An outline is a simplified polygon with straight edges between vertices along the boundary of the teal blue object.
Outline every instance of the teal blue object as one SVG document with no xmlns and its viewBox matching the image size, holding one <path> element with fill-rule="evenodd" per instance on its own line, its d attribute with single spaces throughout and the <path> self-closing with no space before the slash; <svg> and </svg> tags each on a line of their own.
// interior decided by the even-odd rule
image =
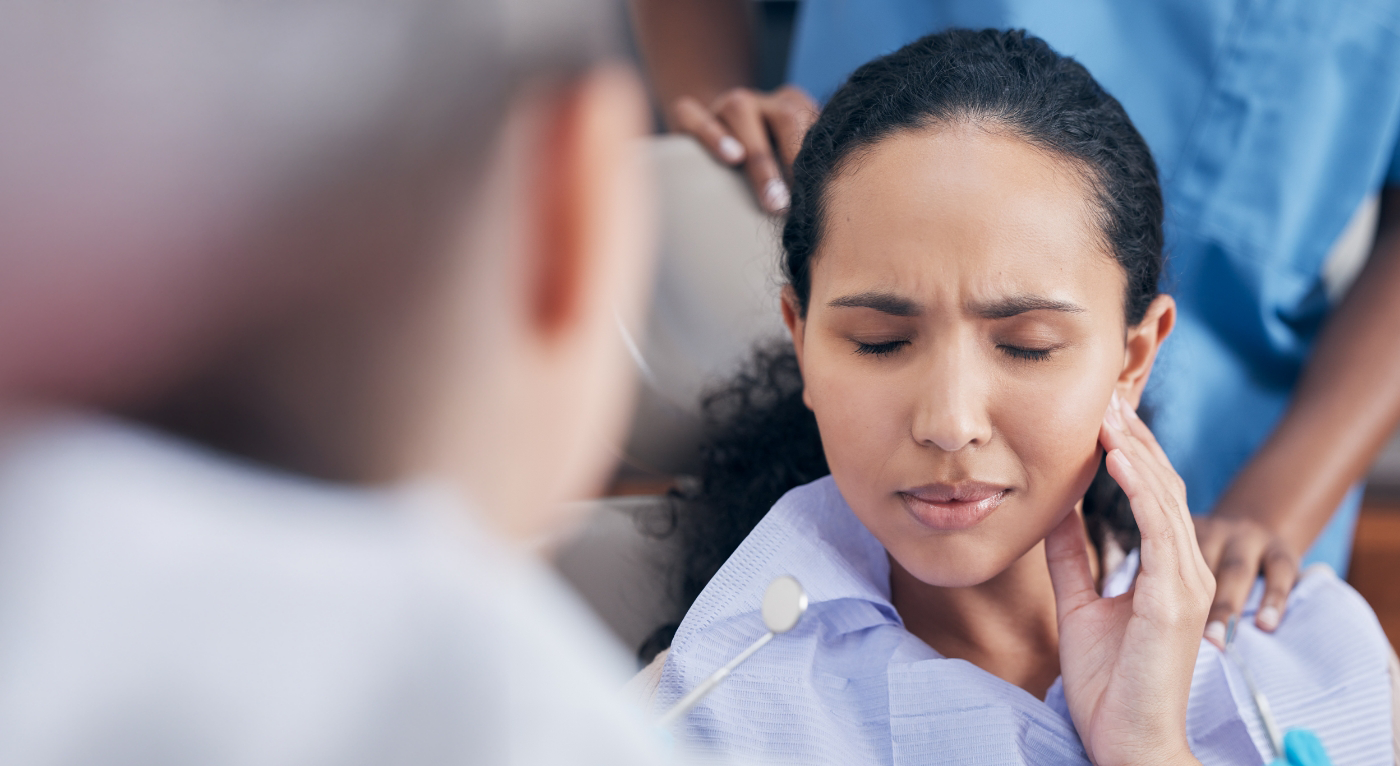
<svg viewBox="0 0 1400 766">
<path fill-rule="evenodd" d="M 1331 761 L 1317 736 L 1311 731 L 1304 729 L 1295 729 L 1287 732 L 1283 737 L 1284 758 L 1277 759 L 1269 766 L 1333 766 Z"/>
</svg>

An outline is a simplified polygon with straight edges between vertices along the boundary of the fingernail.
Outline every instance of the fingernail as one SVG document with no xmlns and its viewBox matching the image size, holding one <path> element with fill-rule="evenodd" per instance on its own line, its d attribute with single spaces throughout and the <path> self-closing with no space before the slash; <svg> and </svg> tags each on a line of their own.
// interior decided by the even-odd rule
<svg viewBox="0 0 1400 766">
<path fill-rule="evenodd" d="M 1121 449 L 1115 449 L 1107 453 L 1111 456 L 1116 454 L 1116 459 L 1131 470 L 1135 470 L 1125 454 Z"/>
<path fill-rule="evenodd" d="M 788 208 L 790 201 L 790 195 L 787 185 L 780 179 L 775 178 L 769 181 L 764 187 L 763 198 L 765 205 L 770 212 L 780 212 Z"/>
<path fill-rule="evenodd" d="M 1264 630 L 1272 631 L 1277 628 L 1280 618 L 1280 613 L 1279 609 L 1273 606 L 1265 606 L 1259 610 L 1256 616 L 1256 623 Z"/>
<path fill-rule="evenodd" d="M 1223 649 L 1225 643 L 1227 631 L 1225 623 L 1217 620 L 1209 622 L 1206 627 L 1204 633 L 1204 637 L 1213 643 L 1218 647 Z"/>
<path fill-rule="evenodd" d="M 728 135 L 721 137 L 718 143 L 718 149 L 721 156 L 725 161 L 735 165 L 744 159 L 745 154 L 744 147 L 739 141 Z"/>
</svg>

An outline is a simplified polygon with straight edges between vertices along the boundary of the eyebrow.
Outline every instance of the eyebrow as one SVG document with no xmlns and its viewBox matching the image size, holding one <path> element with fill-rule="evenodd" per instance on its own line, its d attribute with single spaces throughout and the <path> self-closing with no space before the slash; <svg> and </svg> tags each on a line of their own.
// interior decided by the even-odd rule
<svg viewBox="0 0 1400 766">
<path fill-rule="evenodd" d="M 840 297 L 829 302 L 828 306 L 835 308 L 870 308 L 890 315 L 902 317 L 919 316 L 922 312 L 922 307 L 914 301 L 891 293 L 874 291 Z"/>
<path fill-rule="evenodd" d="M 1017 295 L 971 306 L 971 313 L 987 319 L 1004 319 L 1032 311 L 1044 310 L 1068 313 L 1082 313 L 1086 309 L 1074 303 L 1035 295 Z M 888 292 L 873 291 L 836 298 L 827 304 L 834 308 L 869 308 L 889 315 L 903 317 L 919 316 L 923 311 L 922 306 L 913 300 Z"/>
<path fill-rule="evenodd" d="M 974 304 L 971 308 L 973 313 L 988 319 L 1001 319 L 1015 316 L 1032 311 L 1043 310 L 1067 313 L 1083 313 L 1086 309 L 1074 303 L 1035 295 L 1017 295 L 981 304 Z"/>
</svg>

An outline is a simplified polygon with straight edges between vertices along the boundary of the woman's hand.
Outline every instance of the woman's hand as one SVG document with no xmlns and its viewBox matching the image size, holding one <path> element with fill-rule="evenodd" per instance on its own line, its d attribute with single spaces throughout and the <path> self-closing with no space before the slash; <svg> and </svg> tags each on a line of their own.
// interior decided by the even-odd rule
<svg viewBox="0 0 1400 766">
<path fill-rule="evenodd" d="M 741 88 L 730 89 L 708 106 L 686 95 L 677 99 L 670 110 L 670 122 L 677 130 L 695 136 L 716 159 L 724 164 L 743 168 L 756 197 L 766 211 L 776 214 L 788 209 L 790 192 L 784 177 L 790 169 L 807 131 L 815 119 L 818 109 L 814 101 L 800 88 L 788 85 L 767 93 Z"/>
<path fill-rule="evenodd" d="M 1239 615 L 1259 573 L 1264 575 L 1265 587 L 1260 607 L 1255 616 L 1256 625 L 1266 631 L 1273 631 L 1278 625 L 1285 609 L 1288 595 L 1298 580 L 1299 559 L 1273 530 L 1254 520 L 1242 517 L 1232 517 L 1217 513 L 1210 516 L 1194 517 L 1194 523 L 1201 550 L 1216 579 L 1216 592 L 1204 633 L 1206 638 L 1223 649 L 1229 619 Z"/>
<path fill-rule="evenodd" d="M 1114 393 L 1099 438 L 1108 453 L 1107 466 L 1128 497 L 1141 534 L 1141 568 L 1133 589 L 1115 598 L 1100 598 L 1091 574 L 1081 518 L 1071 513 L 1046 539 L 1046 551 L 1057 604 L 1064 689 L 1071 715 L 1091 760 L 1099 766 L 1118 764 L 1195 763 L 1186 740 L 1186 708 L 1202 630 L 1214 593 L 1214 579 L 1198 547 L 1185 499 L 1185 487 L 1147 427 Z"/>
</svg>

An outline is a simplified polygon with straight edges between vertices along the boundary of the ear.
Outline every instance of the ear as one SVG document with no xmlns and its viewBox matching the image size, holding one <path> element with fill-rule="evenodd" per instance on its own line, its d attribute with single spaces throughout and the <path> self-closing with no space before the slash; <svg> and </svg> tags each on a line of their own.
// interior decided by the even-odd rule
<svg viewBox="0 0 1400 766">
<path fill-rule="evenodd" d="M 532 324 L 544 341 L 570 330 L 589 309 L 583 305 L 600 285 L 608 284 L 607 272 L 635 270 L 637 264 L 616 265 L 617 252 L 638 249 L 621 240 L 638 239 L 637 232 L 646 230 L 648 218 L 633 195 L 626 195 L 623 182 L 631 168 L 621 167 L 633 149 L 634 76 L 606 66 L 578 80 L 556 86 L 544 115 L 528 195 L 529 220 L 526 224 L 535 245 L 529 248 L 528 302 Z"/>
<path fill-rule="evenodd" d="M 783 321 L 789 331 L 793 344 L 800 372 L 803 368 L 805 331 L 805 319 L 801 312 L 796 294 L 790 284 L 783 288 L 781 295 L 781 304 Z M 808 390 L 804 386 L 803 397 L 804 404 L 810 409 L 812 408 Z"/>
<path fill-rule="evenodd" d="M 641 139 L 648 121 L 644 89 L 630 69 L 603 64 L 568 80 L 526 84 L 513 100 L 492 161 L 499 172 L 474 201 L 468 244 L 473 257 L 462 259 L 459 293 L 447 295 L 453 322 L 440 339 L 439 356 L 451 360 L 450 376 L 437 378 L 438 399 L 423 406 L 429 458 L 436 474 L 453 476 L 502 532 L 518 539 L 538 540 L 571 520 L 571 507 L 563 502 L 595 494 L 611 474 L 631 411 L 634 369 L 618 326 L 640 326 L 651 285 L 652 199 Z"/>
<path fill-rule="evenodd" d="M 1128 328 L 1125 346 L 1124 366 L 1115 387 L 1118 394 L 1133 407 L 1137 407 L 1161 345 L 1170 334 L 1175 325 L 1176 309 L 1174 298 L 1162 293 L 1156 297 L 1149 306 L 1141 322 L 1135 326 Z"/>
</svg>

